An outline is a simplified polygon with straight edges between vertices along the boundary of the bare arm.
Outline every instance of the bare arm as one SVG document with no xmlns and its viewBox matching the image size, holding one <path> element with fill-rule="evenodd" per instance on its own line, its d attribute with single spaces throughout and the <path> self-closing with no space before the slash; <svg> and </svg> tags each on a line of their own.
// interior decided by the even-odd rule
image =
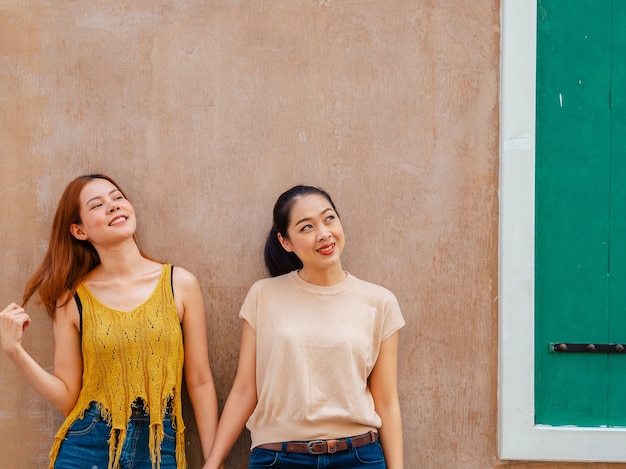
<svg viewBox="0 0 626 469">
<path fill-rule="evenodd" d="M 214 444 L 204 469 L 217 469 L 222 465 L 244 428 L 257 403 L 256 384 L 256 333 L 245 320 L 243 326 L 238 365 L 235 381 L 225 404 L 219 424 Z"/>
<path fill-rule="evenodd" d="M 398 334 L 397 332 L 382 343 L 378 358 L 369 379 L 370 388 L 372 393 L 376 410 L 382 420 L 382 424 L 379 430 L 380 439 L 388 469 L 403 469 L 403 435 L 401 415 L 397 387 L 397 364 Z"/>
<path fill-rule="evenodd" d="M 36 391 L 62 413 L 66 415 L 72 410 L 78 398 L 82 381 L 82 357 L 80 345 L 79 320 L 77 307 L 75 301 L 71 301 L 66 305 L 57 309 L 53 323 L 55 345 L 54 360 L 54 373 L 50 373 L 40 366 L 24 349 L 21 342 L 23 332 L 30 323 L 30 318 L 23 308 L 14 303 L 7 306 L 0 314 L 0 334 L 2 341 L 2 349 Z"/>
<path fill-rule="evenodd" d="M 215 436 L 218 419 L 218 411 L 216 391 L 209 361 L 206 318 L 203 298 L 199 284 L 195 276 L 182 268 L 175 267 L 173 276 L 175 297 L 179 311 L 182 311 L 182 324 L 184 339 L 184 366 L 185 380 L 195 416 L 200 438 L 204 460 L 206 460 Z"/>
</svg>

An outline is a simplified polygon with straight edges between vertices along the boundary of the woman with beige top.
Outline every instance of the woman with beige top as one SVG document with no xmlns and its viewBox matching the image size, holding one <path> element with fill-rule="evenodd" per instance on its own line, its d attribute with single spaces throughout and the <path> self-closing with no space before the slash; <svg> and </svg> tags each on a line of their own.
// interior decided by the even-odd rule
<svg viewBox="0 0 626 469">
<path fill-rule="evenodd" d="M 251 287 L 240 311 L 243 325 L 237 374 L 220 419 L 215 440 L 204 469 L 216 469 L 222 464 L 245 426 L 251 431 L 252 447 L 249 468 L 350 468 L 401 469 L 403 465 L 403 435 L 397 385 L 398 332 L 404 321 L 395 296 L 385 288 L 361 280 L 343 270 L 341 260 L 345 239 L 341 222 L 330 196 L 321 189 L 308 186 L 296 186 L 281 194 L 274 207 L 272 228 L 266 241 L 265 262 L 271 278 L 261 279 Z"/>
</svg>

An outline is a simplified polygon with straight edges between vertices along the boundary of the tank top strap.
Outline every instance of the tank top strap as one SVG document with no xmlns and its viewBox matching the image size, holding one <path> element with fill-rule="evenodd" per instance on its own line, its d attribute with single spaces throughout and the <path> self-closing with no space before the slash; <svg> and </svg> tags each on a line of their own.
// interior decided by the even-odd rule
<svg viewBox="0 0 626 469">
<path fill-rule="evenodd" d="M 83 319 L 82 311 L 83 313 L 82 303 L 80 299 L 80 297 L 77 291 L 74 294 L 74 298 L 77 305 L 78 312 L 79 316 L 79 332 L 82 340 L 82 332 L 83 327 L 82 323 Z"/>
</svg>

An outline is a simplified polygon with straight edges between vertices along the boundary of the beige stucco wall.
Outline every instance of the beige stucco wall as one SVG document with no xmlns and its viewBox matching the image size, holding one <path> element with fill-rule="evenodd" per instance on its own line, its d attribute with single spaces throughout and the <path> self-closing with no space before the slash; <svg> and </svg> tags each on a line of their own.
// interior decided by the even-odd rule
<svg viewBox="0 0 626 469">
<path fill-rule="evenodd" d="M 0 304 L 19 300 L 25 281 L 43 255 L 57 198 L 68 181 L 80 173 L 97 171 L 109 174 L 121 184 L 139 211 L 141 244 L 150 255 L 187 267 L 200 278 L 207 306 L 211 360 L 221 403 L 226 398 L 235 372 L 240 326 L 236 313 L 249 285 L 263 274 L 261 252 L 273 202 L 281 191 L 298 182 L 323 186 L 335 197 L 348 237 L 344 266 L 359 277 L 385 285 L 396 293 L 407 320 L 400 344 L 400 391 L 403 406 L 407 468 L 485 468 L 510 465 L 497 459 L 497 299 L 499 4 L 497 0 L 390 0 L 133 1 L 5 0 L 0 2 L 0 196 L 3 212 L 0 227 Z M 0 355 L 0 468 L 44 468 L 50 441 L 62 418 L 25 383 L 5 357 Z M 34 321 L 24 340 L 27 348 L 42 365 L 51 370 L 53 345 L 49 320 L 40 307 L 28 307 Z M 200 451 L 191 412 L 187 412 L 190 469 L 200 468 Z M 244 433 L 226 468 L 246 467 L 248 437 Z M 518 467 L 553 467 L 526 463 Z"/>
</svg>

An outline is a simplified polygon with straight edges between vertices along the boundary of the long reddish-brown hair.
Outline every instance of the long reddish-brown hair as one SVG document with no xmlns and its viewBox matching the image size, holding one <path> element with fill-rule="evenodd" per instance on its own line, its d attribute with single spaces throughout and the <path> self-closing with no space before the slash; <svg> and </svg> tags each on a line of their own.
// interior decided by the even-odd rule
<svg viewBox="0 0 626 469">
<path fill-rule="evenodd" d="M 124 194 L 119 185 L 110 177 L 100 174 L 81 175 L 69 183 L 61 197 L 53 221 L 48 249 L 40 266 L 31 276 L 26 284 L 22 302 L 24 307 L 35 292 L 39 293 L 40 301 L 45 307 L 49 315 L 53 317 L 57 307 L 62 306 L 72 299 L 78 285 L 90 271 L 100 264 L 100 259 L 97 252 L 90 242 L 76 239 L 70 232 L 70 225 L 81 223 L 80 212 L 80 195 L 83 188 L 91 181 L 95 179 L 103 179 L 110 182 Z M 63 304 L 57 305 L 58 301 L 65 292 L 69 292 Z"/>
</svg>

